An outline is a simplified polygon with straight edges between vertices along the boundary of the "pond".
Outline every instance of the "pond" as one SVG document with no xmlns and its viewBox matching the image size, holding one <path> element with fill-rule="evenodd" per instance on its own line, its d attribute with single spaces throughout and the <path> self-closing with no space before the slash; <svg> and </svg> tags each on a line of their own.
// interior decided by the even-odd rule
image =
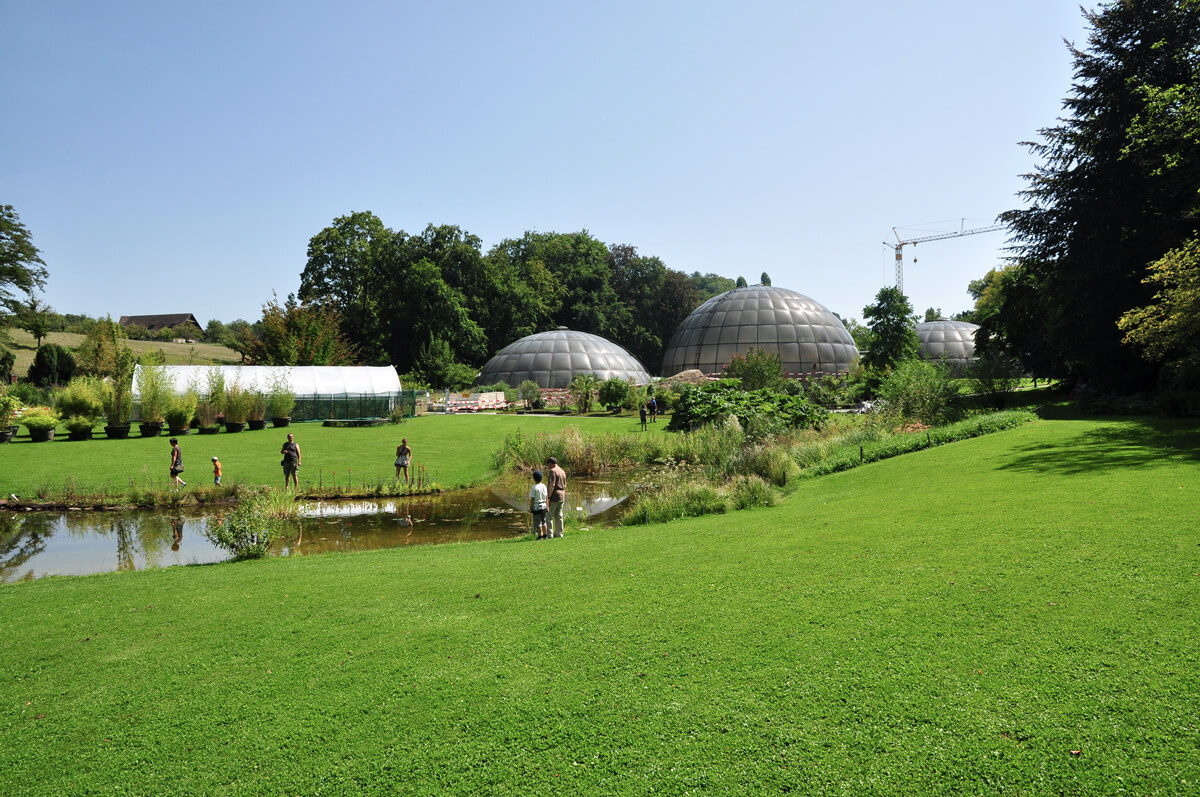
<svg viewBox="0 0 1200 797">
<path fill-rule="evenodd" d="M 0 515 L 0 582 L 36 579 L 48 575 L 74 575 L 222 561 L 230 557 L 226 551 L 211 544 L 203 534 L 206 518 L 225 510 L 212 508 L 201 510 L 150 510 L 119 512 L 6 512 Z M 529 532 L 530 517 L 526 509 L 525 482 L 426 496 L 394 499 L 305 502 L 291 532 L 272 545 L 271 555 L 288 556 L 377 549 L 420 544 L 433 544 L 514 538 Z M 614 523 L 626 498 L 628 475 L 594 479 L 572 478 L 568 484 L 569 513 L 589 524 Z"/>
</svg>

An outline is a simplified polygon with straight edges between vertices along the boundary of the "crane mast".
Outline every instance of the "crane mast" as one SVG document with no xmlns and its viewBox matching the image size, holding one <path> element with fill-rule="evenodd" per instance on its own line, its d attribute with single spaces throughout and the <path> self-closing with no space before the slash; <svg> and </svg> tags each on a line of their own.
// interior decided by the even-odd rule
<svg viewBox="0 0 1200 797">
<path fill-rule="evenodd" d="M 1006 225 L 1000 224 L 996 224 L 988 226 L 968 229 L 962 228 L 958 231 L 938 234 L 912 239 L 902 240 L 894 227 L 893 232 L 897 239 L 897 243 L 883 242 L 887 246 L 893 248 L 895 255 L 895 278 L 896 286 L 902 294 L 904 290 L 903 281 L 903 247 L 907 245 L 915 245 L 919 243 L 960 237 L 1004 229 Z"/>
</svg>

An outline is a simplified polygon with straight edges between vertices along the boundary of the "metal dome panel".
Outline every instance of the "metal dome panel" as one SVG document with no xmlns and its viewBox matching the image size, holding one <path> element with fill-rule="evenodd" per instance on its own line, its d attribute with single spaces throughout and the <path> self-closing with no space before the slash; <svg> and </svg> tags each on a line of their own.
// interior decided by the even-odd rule
<svg viewBox="0 0 1200 797">
<path fill-rule="evenodd" d="M 732 290 L 709 299 L 689 315 L 678 328 L 665 350 L 662 371 L 664 377 L 690 369 L 698 369 L 707 374 L 719 374 L 734 355 L 756 348 L 779 355 L 784 373 L 838 373 L 848 370 L 857 353 L 854 341 L 839 319 L 819 302 L 796 292 L 772 286 L 755 285 Z"/>
<path fill-rule="evenodd" d="M 926 359 L 944 361 L 949 368 L 958 371 L 964 370 L 976 360 L 974 337 L 979 326 L 968 322 L 939 320 L 923 322 L 917 325 L 917 333 L 919 337 L 922 357 Z"/>
<path fill-rule="evenodd" d="M 544 389 L 566 388 L 577 374 L 592 373 L 602 382 L 614 377 L 641 385 L 650 383 L 650 376 L 642 365 L 622 347 L 600 336 L 561 328 L 524 337 L 500 350 L 485 364 L 476 380 L 476 384 L 485 385 L 502 381 L 514 387 L 530 379 Z"/>
</svg>

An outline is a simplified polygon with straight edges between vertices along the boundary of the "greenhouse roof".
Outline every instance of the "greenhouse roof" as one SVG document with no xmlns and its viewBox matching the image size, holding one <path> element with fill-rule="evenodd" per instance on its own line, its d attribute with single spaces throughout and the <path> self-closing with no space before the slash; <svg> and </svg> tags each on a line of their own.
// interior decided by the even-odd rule
<svg viewBox="0 0 1200 797">
<path fill-rule="evenodd" d="M 164 367 L 175 391 L 181 393 L 192 385 L 202 395 L 207 393 L 209 373 L 220 370 L 226 385 L 237 383 L 244 389 L 268 393 L 274 384 L 283 379 L 291 386 L 294 396 L 355 396 L 392 394 L 401 391 L 400 379 L 393 366 L 370 367 L 366 366 L 189 366 L 169 365 Z M 133 390 L 134 399 L 138 398 L 138 373 L 143 366 L 138 365 L 135 371 Z"/>
</svg>

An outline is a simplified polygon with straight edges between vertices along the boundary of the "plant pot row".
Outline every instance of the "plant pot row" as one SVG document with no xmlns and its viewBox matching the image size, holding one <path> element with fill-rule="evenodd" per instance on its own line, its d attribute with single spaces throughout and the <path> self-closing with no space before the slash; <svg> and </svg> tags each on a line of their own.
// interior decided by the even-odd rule
<svg viewBox="0 0 1200 797">
<path fill-rule="evenodd" d="M 241 432 L 247 428 L 251 430 L 262 430 L 266 428 L 266 420 L 262 419 L 239 423 L 227 422 L 223 425 L 227 433 Z M 104 429 L 107 439 L 127 439 L 131 430 L 130 424 L 116 426 L 106 425 Z M 144 422 L 138 425 L 141 437 L 154 437 L 161 434 L 165 425 L 161 422 Z M 55 429 L 30 431 L 31 442 L 48 442 L 54 439 Z M 13 426 L 0 430 L 0 444 L 10 442 L 19 430 L 19 426 Z M 92 430 L 70 431 L 67 439 L 75 441 L 92 439 Z M 214 434 L 220 432 L 221 426 L 199 427 L 199 434 Z M 287 427 L 290 423 L 290 418 L 272 418 L 273 427 Z M 170 436 L 180 436 L 189 434 L 191 428 L 169 429 Z"/>
</svg>

